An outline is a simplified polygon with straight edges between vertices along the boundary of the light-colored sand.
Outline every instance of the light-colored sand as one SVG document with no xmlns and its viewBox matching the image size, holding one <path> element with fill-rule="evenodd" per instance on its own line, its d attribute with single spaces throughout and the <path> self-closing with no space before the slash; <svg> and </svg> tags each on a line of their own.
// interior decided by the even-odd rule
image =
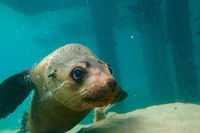
<svg viewBox="0 0 200 133">
<path fill-rule="evenodd" d="M 70 131 L 66 132 L 67 133 L 200 133 L 200 105 L 193 104 L 179 103 L 171 103 L 173 104 L 168 104 L 153 106 L 143 109 L 136 110 L 128 113 L 124 114 L 109 113 L 107 119 L 104 120 L 91 125 L 79 125 L 74 128 Z M 16 133 L 16 131 L 0 131 L 0 133 Z"/>
<path fill-rule="evenodd" d="M 17 133 L 18 130 L 3 130 L 1 131 L 0 132 L 1 133 Z"/>
<path fill-rule="evenodd" d="M 107 119 L 105 120 L 92 125 L 91 127 L 80 131 L 77 133 L 200 133 L 200 105 L 191 104 L 179 103 L 174 103 L 172 104 L 168 104 L 149 107 L 145 109 L 142 109 L 131 112 L 124 114 L 120 114 L 110 113 Z"/>
</svg>

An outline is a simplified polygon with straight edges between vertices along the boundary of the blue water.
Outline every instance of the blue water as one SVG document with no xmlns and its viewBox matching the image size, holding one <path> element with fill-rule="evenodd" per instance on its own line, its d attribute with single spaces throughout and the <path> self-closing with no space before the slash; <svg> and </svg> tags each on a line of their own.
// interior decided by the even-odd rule
<svg viewBox="0 0 200 133">
<path fill-rule="evenodd" d="M 98 44 L 97 38 L 101 38 L 103 40 L 105 37 L 97 36 L 95 29 L 95 22 L 93 18 L 96 15 L 92 15 L 90 6 L 93 1 L 93 6 L 98 5 L 98 1 L 83 0 L 71 2 L 67 5 L 62 5 L 63 0 L 57 0 L 57 2 L 62 4 L 55 4 L 56 0 L 52 0 L 55 6 L 51 6 L 51 2 L 45 1 L 35 5 L 33 3 L 21 5 L 23 2 L 18 4 L 13 0 L 5 1 L 7 0 L 0 0 L 0 59 L 1 63 L 0 68 L 0 82 L 12 75 L 35 66 L 38 63 L 47 55 L 59 47 L 69 43 L 80 43 L 88 47 L 101 58 L 110 61 L 112 66 L 117 66 L 119 70 L 113 72 L 116 74 L 119 73 L 118 78 L 122 87 L 129 95 L 127 99 L 120 103 L 111 110 L 121 113 L 131 111 L 135 109 L 142 108 L 152 105 L 163 103 L 179 101 L 178 99 L 176 87 L 176 75 L 173 63 L 171 46 L 167 46 L 167 54 L 169 58 L 169 67 L 172 78 L 172 85 L 175 89 L 175 98 L 162 99 L 163 93 L 158 91 L 152 92 L 150 85 L 149 77 L 153 76 L 153 72 L 149 74 L 149 70 L 156 70 L 150 68 L 156 65 L 151 63 L 163 63 L 161 58 L 157 58 L 159 61 L 155 61 L 145 53 L 144 43 L 149 43 L 144 38 L 148 38 L 148 31 L 153 29 L 147 29 L 146 37 L 142 31 L 140 31 L 135 23 L 131 12 L 128 7 L 133 4 L 138 0 L 127 0 L 121 1 L 109 0 L 115 2 L 117 13 L 114 12 L 112 17 L 112 8 L 102 7 L 102 11 L 96 13 L 97 22 L 101 23 L 105 21 L 112 21 L 107 18 L 111 18 L 117 14 L 112 23 L 104 23 L 108 25 L 103 27 L 102 31 L 105 30 L 105 36 L 107 36 L 109 30 L 105 27 L 111 27 L 113 33 L 110 38 L 114 40 L 115 44 L 116 55 L 110 54 L 110 57 L 104 57 L 102 53 L 107 51 L 101 51 Z M 28 111 L 31 101 L 32 93 L 23 104 L 18 107 L 17 110 L 6 118 L 0 120 L 0 129 L 15 129 L 20 127 L 20 119 L 24 111 Z M 111 10 L 111 13 L 110 17 L 104 18 L 97 16 L 103 12 L 108 10 L 109 14 Z M 193 62 L 196 62 L 200 54 L 198 53 L 199 45 L 195 43 L 195 48 L 194 53 L 196 60 Z M 83 120 L 82 123 L 91 123 L 93 118 L 92 114 L 91 114 Z M 198 8 L 196 5 L 192 18 L 198 17 Z M 193 40 L 198 43 L 199 36 L 194 33 Z M 196 28 L 199 21 L 192 22 L 192 28 Z M 154 81 L 154 84 L 159 83 L 164 76 Z M 152 96 L 158 95 L 162 98 L 155 100 Z M 162 83 L 160 89 L 165 88 L 168 84 Z M 116 58 L 118 63 L 116 64 L 112 62 L 112 58 Z M 159 68 L 159 72 L 166 71 L 161 68 Z M 102 44 L 103 47 L 107 47 L 109 44 Z M 195 5 L 200 3 L 196 2 L 192 3 Z M 28 8 L 23 8 L 27 6 L 31 6 Z M 39 0 L 35 0 L 36 4 Z M 195 66 L 199 66 L 197 62 Z M 171 42 L 167 42 L 166 45 L 170 43 Z M 109 35 L 107 39 L 109 40 Z M 108 51 L 110 51 L 108 46 Z"/>
</svg>

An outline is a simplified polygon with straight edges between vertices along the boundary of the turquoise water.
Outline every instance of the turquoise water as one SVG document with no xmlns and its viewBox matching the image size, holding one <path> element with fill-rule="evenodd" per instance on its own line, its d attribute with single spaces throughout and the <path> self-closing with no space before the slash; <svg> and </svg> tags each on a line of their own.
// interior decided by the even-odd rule
<svg viewBox="0 0 200 133">
<path fill-rule="evenodd" d="M 0 0 L 0 58 L 1 62 L 0 69 L 0 80 L 1 82 L 10 76 L 14 74 L 35 66 L 38 63 L 46 56 L 53 51 L 62 46 L 69 43 L 80 43 L 90 48 L 103 60 L 111 64 L 114 70 L 114 74 L 120 83 L 123 89 L 129 94 L 128 98 L 110 110 L 122 113 L 145 107 L 152 105 L 179 101 L 199 103 L 200 99 L 199 86 L 199 66 L 198 61 L 200 56 L 199 37 L 200 16 L 199 12 L 200 2 L 191 0 L 188 4 L 186 0 L 178 0 L 174 2 L 170 0 L 167 2 L 156 0 L 143 0 L 139 1 L 135 0 L 103 0 L 99 1 L 95 0 L 55 0 L 49 1 L 31 0 L 27 2 L 22 0 L 17 2 L 14 0 Z M 0 120 L 0 129 L 15 129 L 20 127 L 20 119 L 25 111 L 29 110 L 32 95 L 31 93 L 24 103 L 17 108 L 17 110 L 6 118 Z M 84 123 L 91 123 L 93 118 L 92 113 L 81 122 Z"/>
</svg>

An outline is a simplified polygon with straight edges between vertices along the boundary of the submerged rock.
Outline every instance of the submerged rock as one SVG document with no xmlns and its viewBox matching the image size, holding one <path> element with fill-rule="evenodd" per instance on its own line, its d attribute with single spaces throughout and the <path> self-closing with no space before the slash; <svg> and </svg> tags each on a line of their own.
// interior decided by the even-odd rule
<svg viewBox="0 0 200 133">
<path fill-rule="evenodd" d="M 153 106 L 143 109 L 136 110 L 128 113 L 124 114 L 109 113 L 106 119 L 91 125 L 91 126 L 87 128 L 83 128 L 77 133 L 199 133 L 200 129 L 200 105 L 193 104 L 179 103 L 171 103 L 173 104 L 168 104 Z"/>
<path fill-rule="evenodd" d="M 20 130 L 3 130 L 1 131 L 0 132 L 1 133 L 16 133 Z"/>
</svg>

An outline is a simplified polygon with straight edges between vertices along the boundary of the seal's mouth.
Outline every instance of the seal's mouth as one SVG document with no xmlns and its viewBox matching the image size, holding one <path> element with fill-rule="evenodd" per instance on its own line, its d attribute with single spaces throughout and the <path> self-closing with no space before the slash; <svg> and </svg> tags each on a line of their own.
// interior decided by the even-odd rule
<svg viewBox="0 0 200 133">
<path fill-rule="evenodd" d="M 115 89 L 114 90 L 116 91 L 110 90 L 110 92 L 103 92 L 103 91 L 98 93 L 92 94 L 84 97 L 83 100 L 87 103 L 93 106 L 94 107 L 98 107 L 105 106 L 109 104 L 113 104 L 121 101 L 125 99 L 128 95 L 127 93 L 119 88 Z"/>
<path fill-rule="evenodd" d="M 86 102 L 94 107 L 99 107 L 107 105 L 111 103 L 111 99 L 109 98 L 92 98 L 86 97 L 88 98 L 84 98 L 85 102 Z"/>
</svg>

